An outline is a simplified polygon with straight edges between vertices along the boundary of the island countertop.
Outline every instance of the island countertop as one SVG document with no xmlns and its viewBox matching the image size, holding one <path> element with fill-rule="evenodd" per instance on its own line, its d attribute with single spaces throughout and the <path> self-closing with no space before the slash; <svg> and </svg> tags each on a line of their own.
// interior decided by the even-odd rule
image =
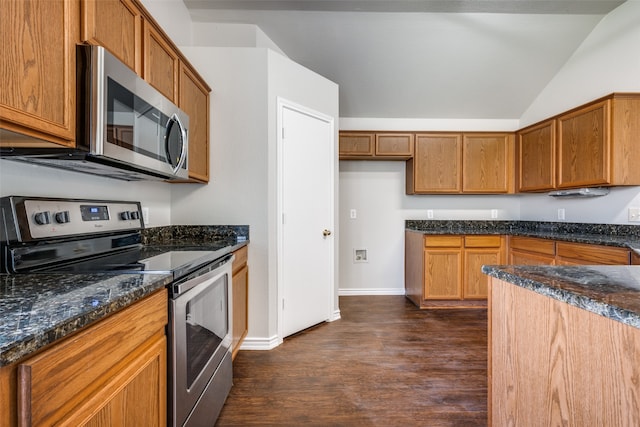
<svg viewBox="0 0 640 427">
<path fill-rule="evenodd" d="M 623 323 L 633 327 L 640 328 L 640 266 L 482 266 L 483 273 L 507 282 L 591 312 Z"/>
</svg>

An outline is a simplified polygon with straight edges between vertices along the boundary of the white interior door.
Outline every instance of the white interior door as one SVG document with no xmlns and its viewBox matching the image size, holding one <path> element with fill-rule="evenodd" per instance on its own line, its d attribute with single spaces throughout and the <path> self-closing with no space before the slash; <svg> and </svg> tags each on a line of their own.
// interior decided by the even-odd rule
<svg viewBox="0 0 640 427">
<path fill-rule="evenodd" d="M 280 130 L 279 134 L 280 208 L 281 219 L 279 237 L 279 275 L 280 309 L 279 324 L 280 334 L 283 338 L 306 328 L 330 319 L 334 287 L 334 267 L 333 263 L 334 243 L 333 229 L 334 207 L 334 131 L 332 119 L 281 100 L 278 109 Z"/>
</svg>

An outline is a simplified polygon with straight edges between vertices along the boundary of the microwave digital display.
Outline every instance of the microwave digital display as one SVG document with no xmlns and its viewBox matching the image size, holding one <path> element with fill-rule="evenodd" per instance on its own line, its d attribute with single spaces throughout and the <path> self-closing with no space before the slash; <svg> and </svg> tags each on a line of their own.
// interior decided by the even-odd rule
<svg viewBox="0 0 640 427">
<path fill-rule="evenodd" d="M 108 209 L 106 205 L 81 205 L 80 207 L 82 219 L 84 221 L 109 221 L 109 214 Z"/>
</svg>

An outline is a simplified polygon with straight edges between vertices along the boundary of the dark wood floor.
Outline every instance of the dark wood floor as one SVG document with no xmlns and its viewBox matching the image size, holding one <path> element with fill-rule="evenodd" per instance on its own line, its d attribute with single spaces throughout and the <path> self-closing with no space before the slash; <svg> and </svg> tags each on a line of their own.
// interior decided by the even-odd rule
<svg viewBox="0 0 640 427">
<path fill-rule="evenodd" d="M 487 309 L 432 311 L 419 310 L 402 296 L 340 296 L 341 320 L 322 324 L 286 339 L 282 345 L 270 351 L 240 351 L 234 362 L 234 385 L 218 420 L 217 426 L 246 426 L 250 425 L 295 426 L 487 426 Z"/>
</svg>

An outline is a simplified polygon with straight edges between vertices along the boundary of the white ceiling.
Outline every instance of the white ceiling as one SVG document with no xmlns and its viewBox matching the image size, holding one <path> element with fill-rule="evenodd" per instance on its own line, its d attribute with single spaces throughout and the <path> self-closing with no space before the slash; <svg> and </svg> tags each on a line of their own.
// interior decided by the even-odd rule
<svg viewBox="0 0 640 427">
<path fill-rule="evenodd" d="M 255 24 L 293 60 L 340 85 L 340 117 L 518 119 L 604 15 L 623 2 L 619 0 L 564 0 L 557 1 L 535 0 L 397 0 L 393 1 L 371 0 L 349 1 L 329 0 L 283 1 L 255 0 L 184 0 L 194 21 Z"/>
</svg>

